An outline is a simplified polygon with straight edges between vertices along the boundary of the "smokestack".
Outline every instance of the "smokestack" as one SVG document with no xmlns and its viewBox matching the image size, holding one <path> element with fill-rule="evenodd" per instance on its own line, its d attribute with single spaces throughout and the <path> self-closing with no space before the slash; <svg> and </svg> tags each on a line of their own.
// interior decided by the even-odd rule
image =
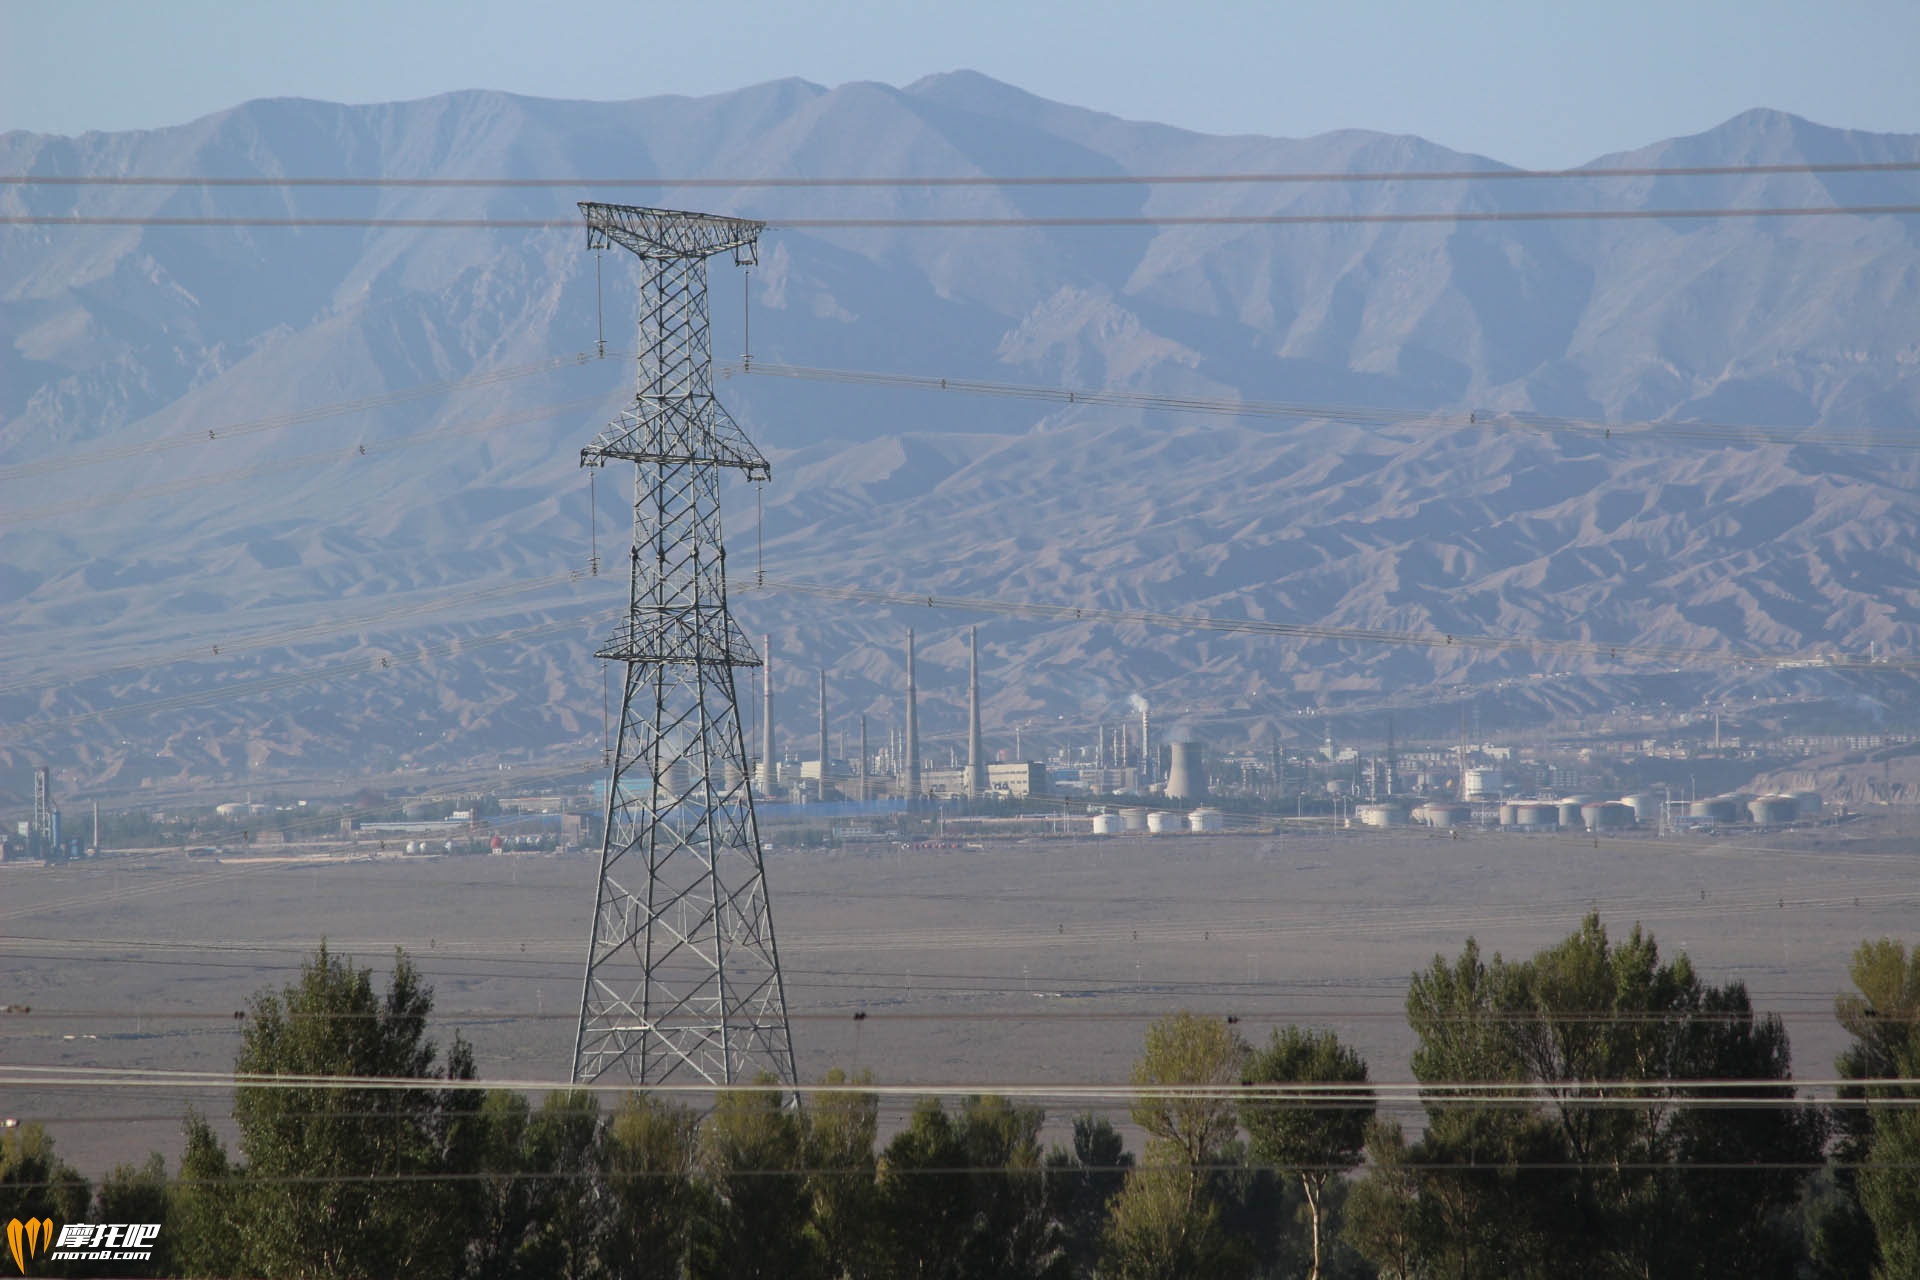
<svg viewBox="0 0 1920 1280">
<path fill-rule="evenodd" d="M 827 717 L 827 690 L 826 673 L 823 667 L 819 673 L 819 701 L 818 732 L 819 788 L 821 799 L 825 799 L 828 792 L 829 781 Z"/>
<path fill-rule="evenodd" d="M 771 797 L 777 789 L 778 777 L 774 722 L 774 705 L 772 689 L 772 667 L 770 634 L 763 637 L 764 664 L 762 670 L 763 692 L 763 736 L 761 766 L 760 792 L 763 797 Z"/>
<path fill-rule="evenodd" d="M 909 629 L 907 639 L 907 695 L 904 768 L 906 792 L 909 797 L 917 797 L 921 791 L 921 768 L 919 746 L 917 709 L 917 691 L 914 660 L 914 631 Z"/>
<path fill-rule="evenodd" d="M 1148 705 L 1142 700 L 1140 707 L 1141 751 L 1141 764 L 1142 768 L 1141 783 L 1143 788 L 1154 780 L 1151 776 L 1154 762 L 1149 745 Z"/>
<path fill-rule="evenodd" d="M 979 698 L 977 628 L 970 628 L 969 732 L 968 741 L 967 785 L 970 796 L 977 797 L 989 791 L 988 775 L 983 752 Z"/>
<path fill-rule="evenodd" d="M 1204 765 L 1204 749 L 1201 743 L 1189 741 L 1171 743 L 1171 759 L 1165 794 L 1169 800 L 1201 801 L 1206 798 L 1206 775 Z"/>
<path fill-rule="evenodd" d="M 864 805 L 869 799 L 868 768 L 868 750 L 867 717 L 863 712 L 859 718 L 859 749 L 860 753 L 857 771 L 857 800 Z"/>
</svg>

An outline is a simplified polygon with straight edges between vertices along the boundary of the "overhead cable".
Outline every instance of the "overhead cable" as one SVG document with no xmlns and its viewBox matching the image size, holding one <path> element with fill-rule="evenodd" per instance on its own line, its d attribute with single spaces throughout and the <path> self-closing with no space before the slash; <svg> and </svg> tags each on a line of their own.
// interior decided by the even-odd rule
<svg viewBox="0 0 1920 1280">
<path fill-rule="evenodd" d="M 1844 216 L 1872 217 L 1920 215 L 1920 203 L 1636 209 L 1486 210 L 1272 214 L 1176 214 L 1036 216 L 794 217 L 767 216 L 757 219 L 773 230 L 1076 229 L 1146 227 L 1360 225 L 1787 219 Z M 273 228 L 403 230 L 580 230 L 578 216 L 546 218 L 340 215 L 292 215 L 20 214 L 0 214 L 0 225 L 84 228 Z"/>
<path fill-rule="evenodd" d="M 1810 668 L 1903 671 L 1920 669 L 1920 658 L 1874 658 L 1836 653 L 1814 654 L 1764 653 L 1451 632 L 1346 627 L 1256 619 L 1049 604 L 994 598 L 966 597 L 842 586 L 769 576 L 737 587 L 740 592 L 761 590 L 876 605 L 986 613 L 1062 622 L 1130 625 L 1294 639 L 1481 651 L 1545 651 L 1615 662 L 1648 662 L 1671 666 L 1701 662 L 1744 667 L 1780 669 Z"/>
<path fill-rule="evenodd" d="M 762 189 L 855 188 L 953 188 L 992 187 L 1345 184 L 1415 182 L 1541 180 L 1908 173 L 1920 171 L 1920 161 L 1843 161 L 1707 165 L 1605 166 L 1558 169 L 1481 168 L 1458 169 L 1343 171 L 1255 171 L 1210 173 L 997 175 L 829 176 L 768 175 L 748 176 L 612 176 L 592 177 L 268 175 L 223 176 L 104 174 L 0 174 L 0 186 L 94 187 L 540 189 L 613 188 Z"/>
<path fill-rule="evenodd" d="M 76 452 L 61 452 L 30 462 L 0 467 L 0 482 L 29 478 L 66 469 L 269 432 L 412 401 L 597 362 L 602 357 L 597 351 L 583 351 L 517 365 L 483 369 L 463 377 L 409 386 L 373 396 L 334 402 L 272 416 L 194 429 L 149 440 Z M 605 354 L 620 356 L 631 353 L 616 351 Z"/>
<path fill-rule="evenodd" d="M 1228 417 L 1322 421 L 1371 426 L 1512 429 L 1571 432 L 1604 439 L 1683 439 L 1714 443 L 1817 445 L 1851 448 L 1920 449 L 1920 435 L 1823 428 L 1768 428 L 1730 423 L 1659 420 L 1612 422 L 1506 410 L 1430 410 L 1189 396 L 1006 383 L 983 380 L 790 365 L 749 359 L 715 364 L 718 377 L 756 376 L 1034 400 L 1069 405 L 1088 405 Z"/>
</svg>

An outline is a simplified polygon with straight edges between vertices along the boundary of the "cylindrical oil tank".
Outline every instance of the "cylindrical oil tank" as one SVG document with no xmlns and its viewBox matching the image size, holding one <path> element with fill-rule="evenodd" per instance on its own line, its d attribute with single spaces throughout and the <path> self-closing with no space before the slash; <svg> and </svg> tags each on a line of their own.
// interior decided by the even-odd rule
<svg viewBox="0 0 1920 1280">
<path fill-rule="evenodd" d="M 1438 828 L 1460 827 L 1470 825 L 1472 818 L 1472 807 L 1466 804 L 1439 802 L 1433 802 L 1424 807 L 1429 825 Z"/>
<path fill-rule="evenodd" d="M 1517 803 L 1505 803 L 1499 807 L 1499 822 L 1501 826 L 1506 827 L 1516 826 L 1518 822 L 1518 815 L 1519 807 Z"/>
<path fill-rule="evenodd" d="M 1584 825 L 1583 814 L 1583 807 L 1589 803 L 1589 798 L 1582 796 L 1566 797 L 1557 803 L 1559 825 L 1564 829 L 1573 830 L 1582 829 Z"/>
<path fill-rule="evenodd" d="M 1126 832 L 1142 832 L 1147 829 L 1148 811 L 1143 807 L 1125 807 L 1118 812 L 1122 822 L 1122 829 Z"/>
<path fill-rule="evenodd" d="M 1659 816 L 1660 800 L 1650 793 L 1636 793 L 1623 797 L 1622 802 L 1632 809 L 1637 823 L 1646 824 L 1657 823 Z"/>
<path fill-rule="evenodd" d="M 1147 830 L 1154 834 L 1178 833 L 1185 829 L 1184 815 L 1176 812 L 1161 810 L 1155 810 L 1148 813 L 1146 819 Z"/>
<path fill-rule="evenodd" d="M 1487 799 L 1496 798 L 1500 795 L 1503 785 L 1503 778 L 1500 770 L 1491 768 L 1468 768 L 1464 774 L 1463 797 L 1469 799 Z"/>
<path fill-rule="evenodd" d="M 1765 795 L 1755 797 L 1747 803 L 1753 821 L 1760 825 L 1782 825 L 1793 822 L 1798 818 L 1798 805 L 1791 795 Z"/>
<path fill-rule="evenodd" d="M 1819 792 L 1811 790 L 1798 790 L 1787 794 L 1797 803 L 1799 817 L 1804 820 L 1821 816 L 1823 808 L 1822 798 Z"/>
<path fill-rule="evenodd" d="M 1170 747 L 1170 765 L 1165 794 L 1170 799 L 1196 801 L 1206 797 L 1206 778 L 1203 743 L 1189 741 L 1172 743 Z"/>
<path fill-rule="evenodd" d="M 1206 808 L 1192 810 L 1188 817 L 1190 829 L 1197 833 L 1208 833 L 1225 831 L 1226 825 L 1226 815 L 1221 810 Z"/>
<path fill-rule="evenodd" d="M 1524 802 L 1517 805 L 1516 826 L 1523 830 L 1544 830 L 1556 828 L 1559 822 L 1559 810 L 1555 804 L 1546 802 Z"/>
<path fill-rule="evenodd" d="M 1723 824 L 1739 821 L 1740 815 L 1738 807 L 1732 799 L 1725 796 L 1692 801 L 1689 806 L 1689 817 L 1693 820 Z"/>
<path fill-rule="evenodd" d="M 1635 821 L 1633 808 L 1622 802 L 1597 802 L 1583 805 L 1581 809 L 1582 819 L 1587 829 L 1595 831 L 1631 827 Z"/>
<path fill-rule="evenodd" d="M 1406 822 L 1406 812 L 1397 805 L 1384 804 L 1363 804 L 1356 807 L 1355 815 L 1360 825 L 1370 827 L 1386 827 L 1402 825 Z"/>
<path fill-rule="evenodd" d="M 1109 835 L 1118 834 L 1122 829 L 1121 819 L 1118 814 L 1103 813 L 1094 815 L 1092 822 L 1092 832 L 1096 835 Z"/>
</svg>

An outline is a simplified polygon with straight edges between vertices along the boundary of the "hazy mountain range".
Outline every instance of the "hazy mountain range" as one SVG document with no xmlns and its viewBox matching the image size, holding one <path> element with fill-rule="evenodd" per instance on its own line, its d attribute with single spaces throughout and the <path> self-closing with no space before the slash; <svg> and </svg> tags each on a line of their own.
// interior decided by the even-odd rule
<svg viewBox="0 0 1920 1280">
<path fill-rule="evenodd" d="M 1884 216 L 1550 222 L 770 230 L 749 283 L 722 259 L 712 269 L 715 356 L 737 361 L 748 294 L 755 361 L 1178 396 L 1386 408 L 1403 423 L 1222 417 L 734 375 L 720 394 L 775 462 L 760 533 L 751 489 L 728 492 L 735 588 L 750 584 L 761 540 L 768 575 L 891 590 L 1376 628 L 1737 651 L 1911 654 L 1920 626 L 1920 217 Z M 595 524 L 577 450 L 631 392 L 628 361 L 555 359 L 630 344 L 634 273 L 614 254 L 597 266 L 579 230 L 14 226 L 0 237 L 0 763 L 48 760 L 96 784 L 461 761 L 598 757 L 602 711 L 592 644 L 622 605 L 620 574 L 566 581 L 567 571 L 621 559 L 625 476 L 599 475 Z M 0 175 L 409 178 L 998 177 L 1502 170 L 1500 163 L 1410 138 L 1349 131 L 1305 139 L 1204 136 L 1051 103 L 969 72 L 908 85 L 772 83 L 709 98 L 587 104 L 473 91 L 391 106 L 262 100 L 176 128 L 74 137 L 0 134 Z M 1728 177 L 844 188 L 4 186 L 0 213 L 507 219 L 565 217 L 582 197 L 707 209 L 775 219 L 1620 210 L 1915 203 L 1920 174 L 1775 174 Z M 1577 656 L 1318 642 L 982 618 L 990 726 L 1004 746 L 1017 722 L 1073 724 L 1118 711 L 1134 691 L 1221 740 L 1322 731 L 1298 707 L 1484 700 L 1581 711 L 1627 696 L 1693 702 L 1759 686 L 1737 663 L 1705 661 L 1680 673 Z M 837 726 L 898 715 L 903 628 L 920 628 L 929 736 L 959 728 L 967 616 L 736 590 L 744 629 L 773 634 L 783 737 L 810 733 L 814 666 L 834 672 Z M 1852 133 L 1757 109 L 1709 131 L 1595 159 L 1597 168 L 1920 161 L 1920 136 Z M 1767 690 L 1903 704 L 1906 683 L 1814 672 L 1766 679 Z M 1503 412 L 1624 424 L 1614 436 L 1514 427 Z M 1767 441 L 1626 426 L 1651 420 L 1777 428 Z M 1866 449 L 1794 442 L 1800 428 L 1866 435 Z M 1434 425 L 1426 415 L 1491 413 L 1496 425 Z"/>
</svg>

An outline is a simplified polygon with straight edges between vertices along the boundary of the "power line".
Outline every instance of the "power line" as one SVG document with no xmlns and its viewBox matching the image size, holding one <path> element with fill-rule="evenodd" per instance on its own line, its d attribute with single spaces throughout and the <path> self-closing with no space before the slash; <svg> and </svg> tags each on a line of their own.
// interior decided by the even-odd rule
<svg viewBox="0 0 1920 1280">
<path fill-rule="evenodd" d="M 1817 655 L 1743 652 L 1432 631 L 1406 631 L 1101 608 L 839 586 L 768 576 L 761 582 L 741 585 L 740 591 L 762 590 L 877 605 L 979 612 L 1063 622 L 1129 625 L 1293 639 L 1492 651 L 1545 651 L 1619 662 L 1649 662 L 1667 665 L 1697 662 L 1780 669 L 1812 668 L 1902 671 L 1920 669 L 1920 658 L 1871 659 L 1841 654 Z"/>
<path fill-rule="evenodd" d="M 916 1084 L 668 1081 L 637 1087 L 632 1082 L 446 1079 L 387 1076 L 345 1076 L 295 1073 L 271 1074 L 143 1068 L 107 1068 L 0 1063 L 0 1082 L 17 1087 L 166 1090 L 235 1088 L 385 1092 L 426 1090 L 447 1091 L 585 1092 L 624 1095 L 635 1093 L 708 1097 L 720 1094 L 909 1097 L 997 1094 L 1009 1097 L 1128 1102 L 1148 1100 L 1309 1101 L 1335 1100 L 1346 1104 L 1379 1099 L 1444 1105 L 1529 1104 L 1576 1101 L 1583 1106 L 1646 1106 L 1646 1090 L 1685 1088 L 1703 1095 L 1694 1102 L 1722 1106 L 1829 1106 L 1835 1101 L 1806 1095 L 1782 1096 L 1785 1090 L 1901 1090 L 1912 1096 L 1874 1094 L 1841 1100 L 1846 1105 L 1920 1107 L 1920 1077 L 1830 1077 L 1813 1079 L 1644 1077 L 1635 1079 L 1512 1081 L 1458 1080 L 1379 1081 L 1365 1085 L 1314 1082 L 1233 1084 L 961 1081 Z"/>
<path fill-rule="evenodd" d="M 459 436 L 484 434 L 605 404 L 606 395 L 596 395 L 550 404 L 511 414 L 495 416 L 404 435 L 389 440 L 334 447 L 217 473 L 196 475 L 30 508 L 21 508 L 0 513 L 0 524 L 21 524 L 106 507 L 122 507 L 132 500 L 174 495 L 208 485 L 254 479 L 274 473 L 307 469 L 323 464 L 346 462 Z"/>
<path fill-rule="evenodd" d="M 1840 216 L 1908 216 L 1920 214 L 1920 204 L 1891 203 L 1823 206 L 1740 207 L 1604 210 L 1464 210 L 1440 212 L 1377 212 L 1276 214 L 1182 214 L 973 217 L 768 217 L 757 219 L 774 230 L 1055 229 L 1218 226 L 1263 227 L 1283 226 L 1783 219 Z M 579 230 L 578 218 L 423 217 L 97 214 L 3 214 L 0 225 L 87 228 L 257 228 L 408 230 Z"/>
<path fill-rule="evenodd" d="M 231 632 L 218 639 L 200 642 L 191 648 L 76 673 L 22 679 L 0 685 L 0 696 L 27 690 L 46 692 L 133 671 L 149 672 L 158 667 L 228 657 L 252 651 L 364 631 L 375 624 L 430 614 L 581 581 L 580 570 L 564 570 L 541 577 L 479 586 L 463 591 L 451 592 L 365 614 L 338 617 L 276 630 L 235 635 Z"/>
<path fill-rule="evenodd" d="M 1473 427 L 1565 431 L 1607 439 L 1656 437 L 1717 443 L 1826 445 L 1838 447 L 1920 449 L 1920 436 L 1813 428 L 1785 430 L 1727 423 L 1655 420 L 1608 422 L 1502 410 L 1428 410 L 1183 396 L 1003 383 L 981 380 L 804 366 L 750 361 L 717 363 L 715 371 L 724 377 L 742 375 L 1035 400 L 1071 405 L 1089 405 L 1228 417 L 1326 421 L 1357 425 L 1457 429 Z"/>
<path fill-rule="evenodd" d="M 462 637 L 410 649 L 295 671 L 274 676 L 133 703 L 119 703 L 47 719 L 15 723 L 0 729 L 0 739 L 28 736 L 97 721 L 180 710 L 232 698 L 247 697 L 334 679 L 344 676 L 377 672 L 416 664 L 474 649 L 552 634 L 557 631 L 579 628 L 583 619 L 566 617 L 553 621 L 472 637 Z"/>
<path fill-rule="evenodd" d="M 0 174 L 0 186 L 105 187 L 530 189 L 625 188 L 756 189 L 865 188 L 1078 187 L 1188 185 L 1258 185 L 1596 179 L 1907 173 L 1920 171 L 1920 161 L 1849 161 L 1677 166 L 1619 166 L 1561 169 L 1520 169 L 1510 168 L 1366 171 L 1260 171 L 1212 173 L 893 176 L 626 176 L 541 178 L 498 176 L 468 177 L 337 176 L 205 176 Z"/>
<path fill-rule="evenodd" d="M 523 364 L 481 370 L 463 377 L 411 386 L 359 399 L 329 403 L 287 413 L 184 432 L 147 441 L 73 453 L 60 453 L 32 462 L 0 467 L 0 482 L 29 478 L 67 469 L 283 429 L 467 389 L 477 388 L 596 362 L 602 357 L 594 351 L 584 351 Z M 630 353 L 618 351 L 607 354 L 622 356 Z"/>
</svg>

